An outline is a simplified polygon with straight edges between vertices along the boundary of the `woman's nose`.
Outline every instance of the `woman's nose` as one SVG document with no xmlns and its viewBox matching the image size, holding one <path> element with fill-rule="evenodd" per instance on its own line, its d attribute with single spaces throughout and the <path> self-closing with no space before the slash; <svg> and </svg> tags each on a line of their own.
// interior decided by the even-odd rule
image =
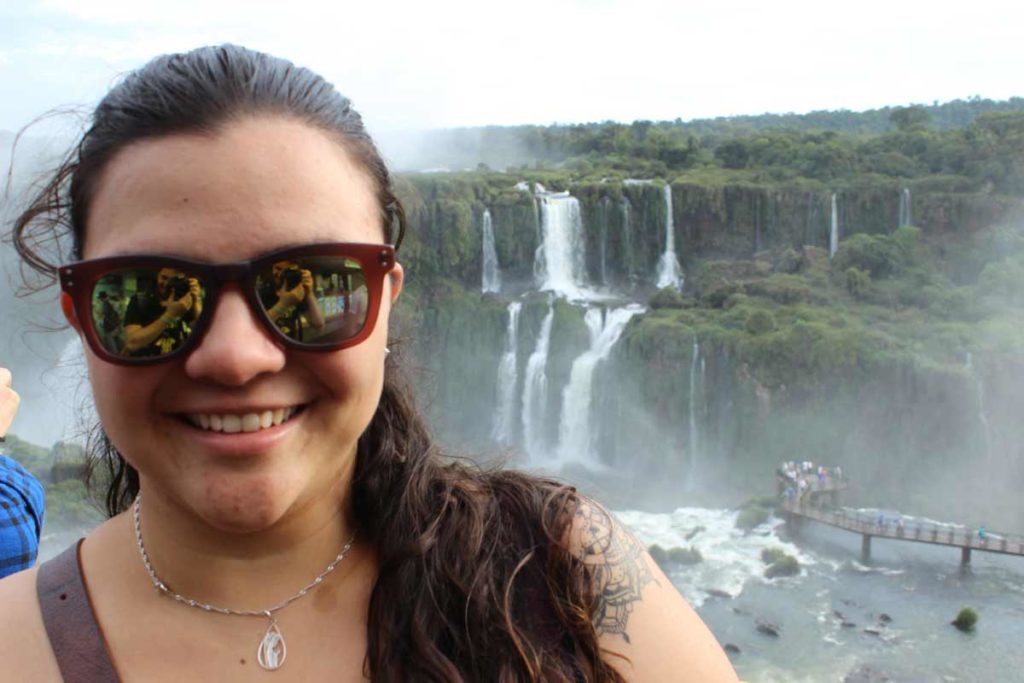
<svg viewBox="0 0 1024 683">
<path fill-rule="evenodd" d="M 273 339 L 251 308 L 237 285 L 231 285 L 222 290 L 205 334 L 196 347 L 185 360 L 185 372 L 191 379 L 212 381 L 227 386 L 241 386 L 260 375 L 280 371 L 286 363 L 286 353 Z"/>
</svg>

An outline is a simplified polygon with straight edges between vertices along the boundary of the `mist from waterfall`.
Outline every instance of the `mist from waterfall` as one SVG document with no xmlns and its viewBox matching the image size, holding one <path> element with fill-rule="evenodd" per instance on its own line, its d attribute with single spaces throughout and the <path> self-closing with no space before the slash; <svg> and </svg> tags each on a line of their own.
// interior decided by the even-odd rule
<svg viewBox="0 0 1024 683">
<path fill-rule="evenodd" d="M 903 188 L 901 192 L 900 199 L 898 226 L 912 225 L 911 206 L 911 196 L 909 188 Z"/>
<path fill-rule="evenodd" d="M 657 288 L 672 287 L 676 289 L 681 289 L 683 282 L 681 269 L 675 249 L 673 209 L 671 184 L 666 183 L 664 190 L 666 217 L 666 227 L 665 250 L 659 260 L 658 267 Z"/>
<path fill-rule="evenodd" d="M 697 382 L 698 368 L 703 368 L 699 342 L 695 335 L 693 341 L 689 383 L 689 443 L 687 448 L 688 456 L 687 489 L 692 490 L 695 483 L 695 475 L 699 466 L 700 456 L 700 439 L 697 415 Z"/>
<path fill-rule="evenodd" d="M 586 284 L 582 219 L 578 200 L 566 193 L 539 193 L 541 220 L 541 242 L 536 252 L 534 270 L 539 289 L 570 299 L 585 299 L 583 288 Z"/>
<path fill-rule="evenodd" d="M 829 250 L 830 258 L 835 256 L 838 249 L 839 240 L 838 225 L 837 197 L 836 193 L 831 193 L 830 221 Z"/>
<path fill-rule="evenodd" d="M 563 392 L 562 408 L 559 429 L 559 444 L 556 452 L 557 464 L 562 465 L 572 462 L 580 462 L 592 467 L 601 467 L 593 445 L 594 430 L 591 426 L 591 417 L 594 394 L 593 382 L 596 369 L 609 355 L 632 317 L 645 310 L 642 306 L 632 305 L 605 311 L 599 308 L 588 308 L 583 318 L 590 335 L 590 348 L 573 361 L 569 382 Z"/>
<path fill-rule="evenodd" d="M 513 444 L 515 432 L 515 418 L 517 379 L 517 355 L 518 321 L 522 306 L 521 301 L 510 302 L 508 309 L 509 319 L 504 350 L 498 369 L 497 382 L 497 403 L 492 431 L 492 437 L 496 442 L 508 446 Z"/>
<path fill-rule="evenodd" d="M 492 219 L 489 209 L 484 208 L 482 219 L 482 238 L 483 250 L 482 259 L 483 263 L 482 274 L 482 293 L 499 293 L 501 286 L 501 277 L 496 252 Z"/>
<path fill-rule="evenodd" d="M 977 409 L 977 417 L 984 444 L 984 452 L 987 464 L 992 464 L 993 453 L 990 421 L 986 412 L 985 391 L 983 376 L 976 369 L 973 362 L 973 354 L 967 350 L 965 358 L 964 368 L 969 372 L 973 380 L 974 390 Z"/>
<path fill-rule="evenodd" d="M 551 305 L 541 324 L 541 328 L 535 348 L 528 360 L 525 372 L 521 411 L 525 451 L 531 461 L 540 461 L 545 451 L 545 441 L 543 435 L 543 429 L 548 403 L 546 374 L 552 325 L 555 308 Z"/>
</svg>

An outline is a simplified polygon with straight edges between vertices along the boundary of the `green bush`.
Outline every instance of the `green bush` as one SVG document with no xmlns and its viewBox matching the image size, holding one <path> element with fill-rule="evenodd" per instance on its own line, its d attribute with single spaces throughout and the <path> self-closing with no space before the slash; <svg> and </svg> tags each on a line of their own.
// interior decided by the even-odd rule
<svg viewBox="0 0 1024 683">
<path fill-rule="evenodd" d="M 958 612 L 957 617 L 950 623 L 963 632 L 969 632 L 973 631 L 978 620 L 978 616 L 975 610 L 969 607 L 965 607 Z"/>
<path fill-rule="evenodd" d="M 738 515 L 735 524 L 737 528 L 748 531 L 767 521 L 771 512 L 769 509 L 758 506 L 753 506 L 742 509 Z"/>
<path fill-rule="evenodd" d="M 664 308 L 675 309 L 687 307 L 687 300 L 677 291 L 673 288 L 667 287 L 656 292 L 650 299 L 649 304 L 652 309 L 660 309 Z"/>
<path fill-rule="evenodd" d="M 871 289 L 871 277 L 869 273 L 854 266 L 845 269 L 844 275 L 846 291 L 855 299 L 862 300 L 867 296 Z"/>
<path fill-rule="evenodd" d="M 785 557 L 786 557 L 786 553 L 780 548 L 766 548 L 761 551 L 761 560 L 766 564 L 771 565 Z"/>
<path fill-rule="evenodd" d="M 745 327 L 750 334 L 756 335 L 770 333 L 776 329 L 776 323 L 774 317 L 770 312 L 760 309 L 751 312 L 747 317 Z"/>
<path fill-rule="evenodd" d="M 794 557 L 783 553 L 782 557 L 777 560 L 765 569 L 764 574 L 766 578 L 771 578 L 793 576 L 800 574 L 800 566 L 798 560 Z"/>
</svg>

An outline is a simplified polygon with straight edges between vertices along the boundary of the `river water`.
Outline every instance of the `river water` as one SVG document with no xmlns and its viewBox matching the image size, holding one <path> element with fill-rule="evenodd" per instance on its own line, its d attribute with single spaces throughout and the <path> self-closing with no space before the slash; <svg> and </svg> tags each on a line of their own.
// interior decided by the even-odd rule
<svg viewBox="0 0 1024 683">
<path fill-rule="evenodd" d="M 747 535 L 734 527 L 735 511 L 683 507 L 671 514 L 621 511 L 616 515 L 644 542 L 668 548 L 694 545 L 705 559 L 698 565 L 668 567 L 668 577 L 698 611 L 721 643 L 738 645 L 740 652 L 730 656 L 742 680 L 752 683 L 842 682 L 851 672 L 870 670 L 887 678 L 854 679 L 900 683 L 1024 681 L 1024 558 L 973 552 L 970 570 L 960 571 L 960 549 L 874 538 L 870 565 L 860 563 L 860 536 L 814 523 L 805 524 L 797 539 L 787 539 L 781 521 L 774 518 Z M 764 579 L 760 551 L 766 547 L 779 547 L 800 560 L 801 575 L 788 578 Z M 980 614 L 975 634 L 963 634 L 949 624 L 961 607 L 971 606 Z M 779 638 L 763 635 L 754 627 L 758 617 L 779 626 Z M 689 542 L 684 539 L 697 528 L 704 527 Z M 883 613 L 892 618 L 887 624 L 880 618 Z"/>
</svg>

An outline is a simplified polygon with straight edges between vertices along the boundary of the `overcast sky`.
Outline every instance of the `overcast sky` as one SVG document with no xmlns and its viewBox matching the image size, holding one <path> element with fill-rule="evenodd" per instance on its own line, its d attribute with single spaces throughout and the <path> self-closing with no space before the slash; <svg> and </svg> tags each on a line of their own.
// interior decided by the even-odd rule
<svg viewBox="0 0 1024 683">
<path fill-rule="evenodd" d="M 256 0 L 0 0 L 0 129 L 16 130 L 38 115 L 60 105 L 92 105 L 121 74 L 157 54 L 211 43 L 234 42 L 280 55 L 322 73 L 355 102 L 372 130 L 377 132 L 469 125 L 684 118 L 845 108 L 859 110 L 892 104 L 940 101 L 975 95 L 1000 99 L 1024 94 L 1020 70 L 1024 60 L 1024 3 L 981 0 L 957 3 L 860 0 L 856 2 L 593 0 L 523 0 L 501 3 L 449 0 L 401 2 L 291 0 L 267 3 Z"/>
</svg>

